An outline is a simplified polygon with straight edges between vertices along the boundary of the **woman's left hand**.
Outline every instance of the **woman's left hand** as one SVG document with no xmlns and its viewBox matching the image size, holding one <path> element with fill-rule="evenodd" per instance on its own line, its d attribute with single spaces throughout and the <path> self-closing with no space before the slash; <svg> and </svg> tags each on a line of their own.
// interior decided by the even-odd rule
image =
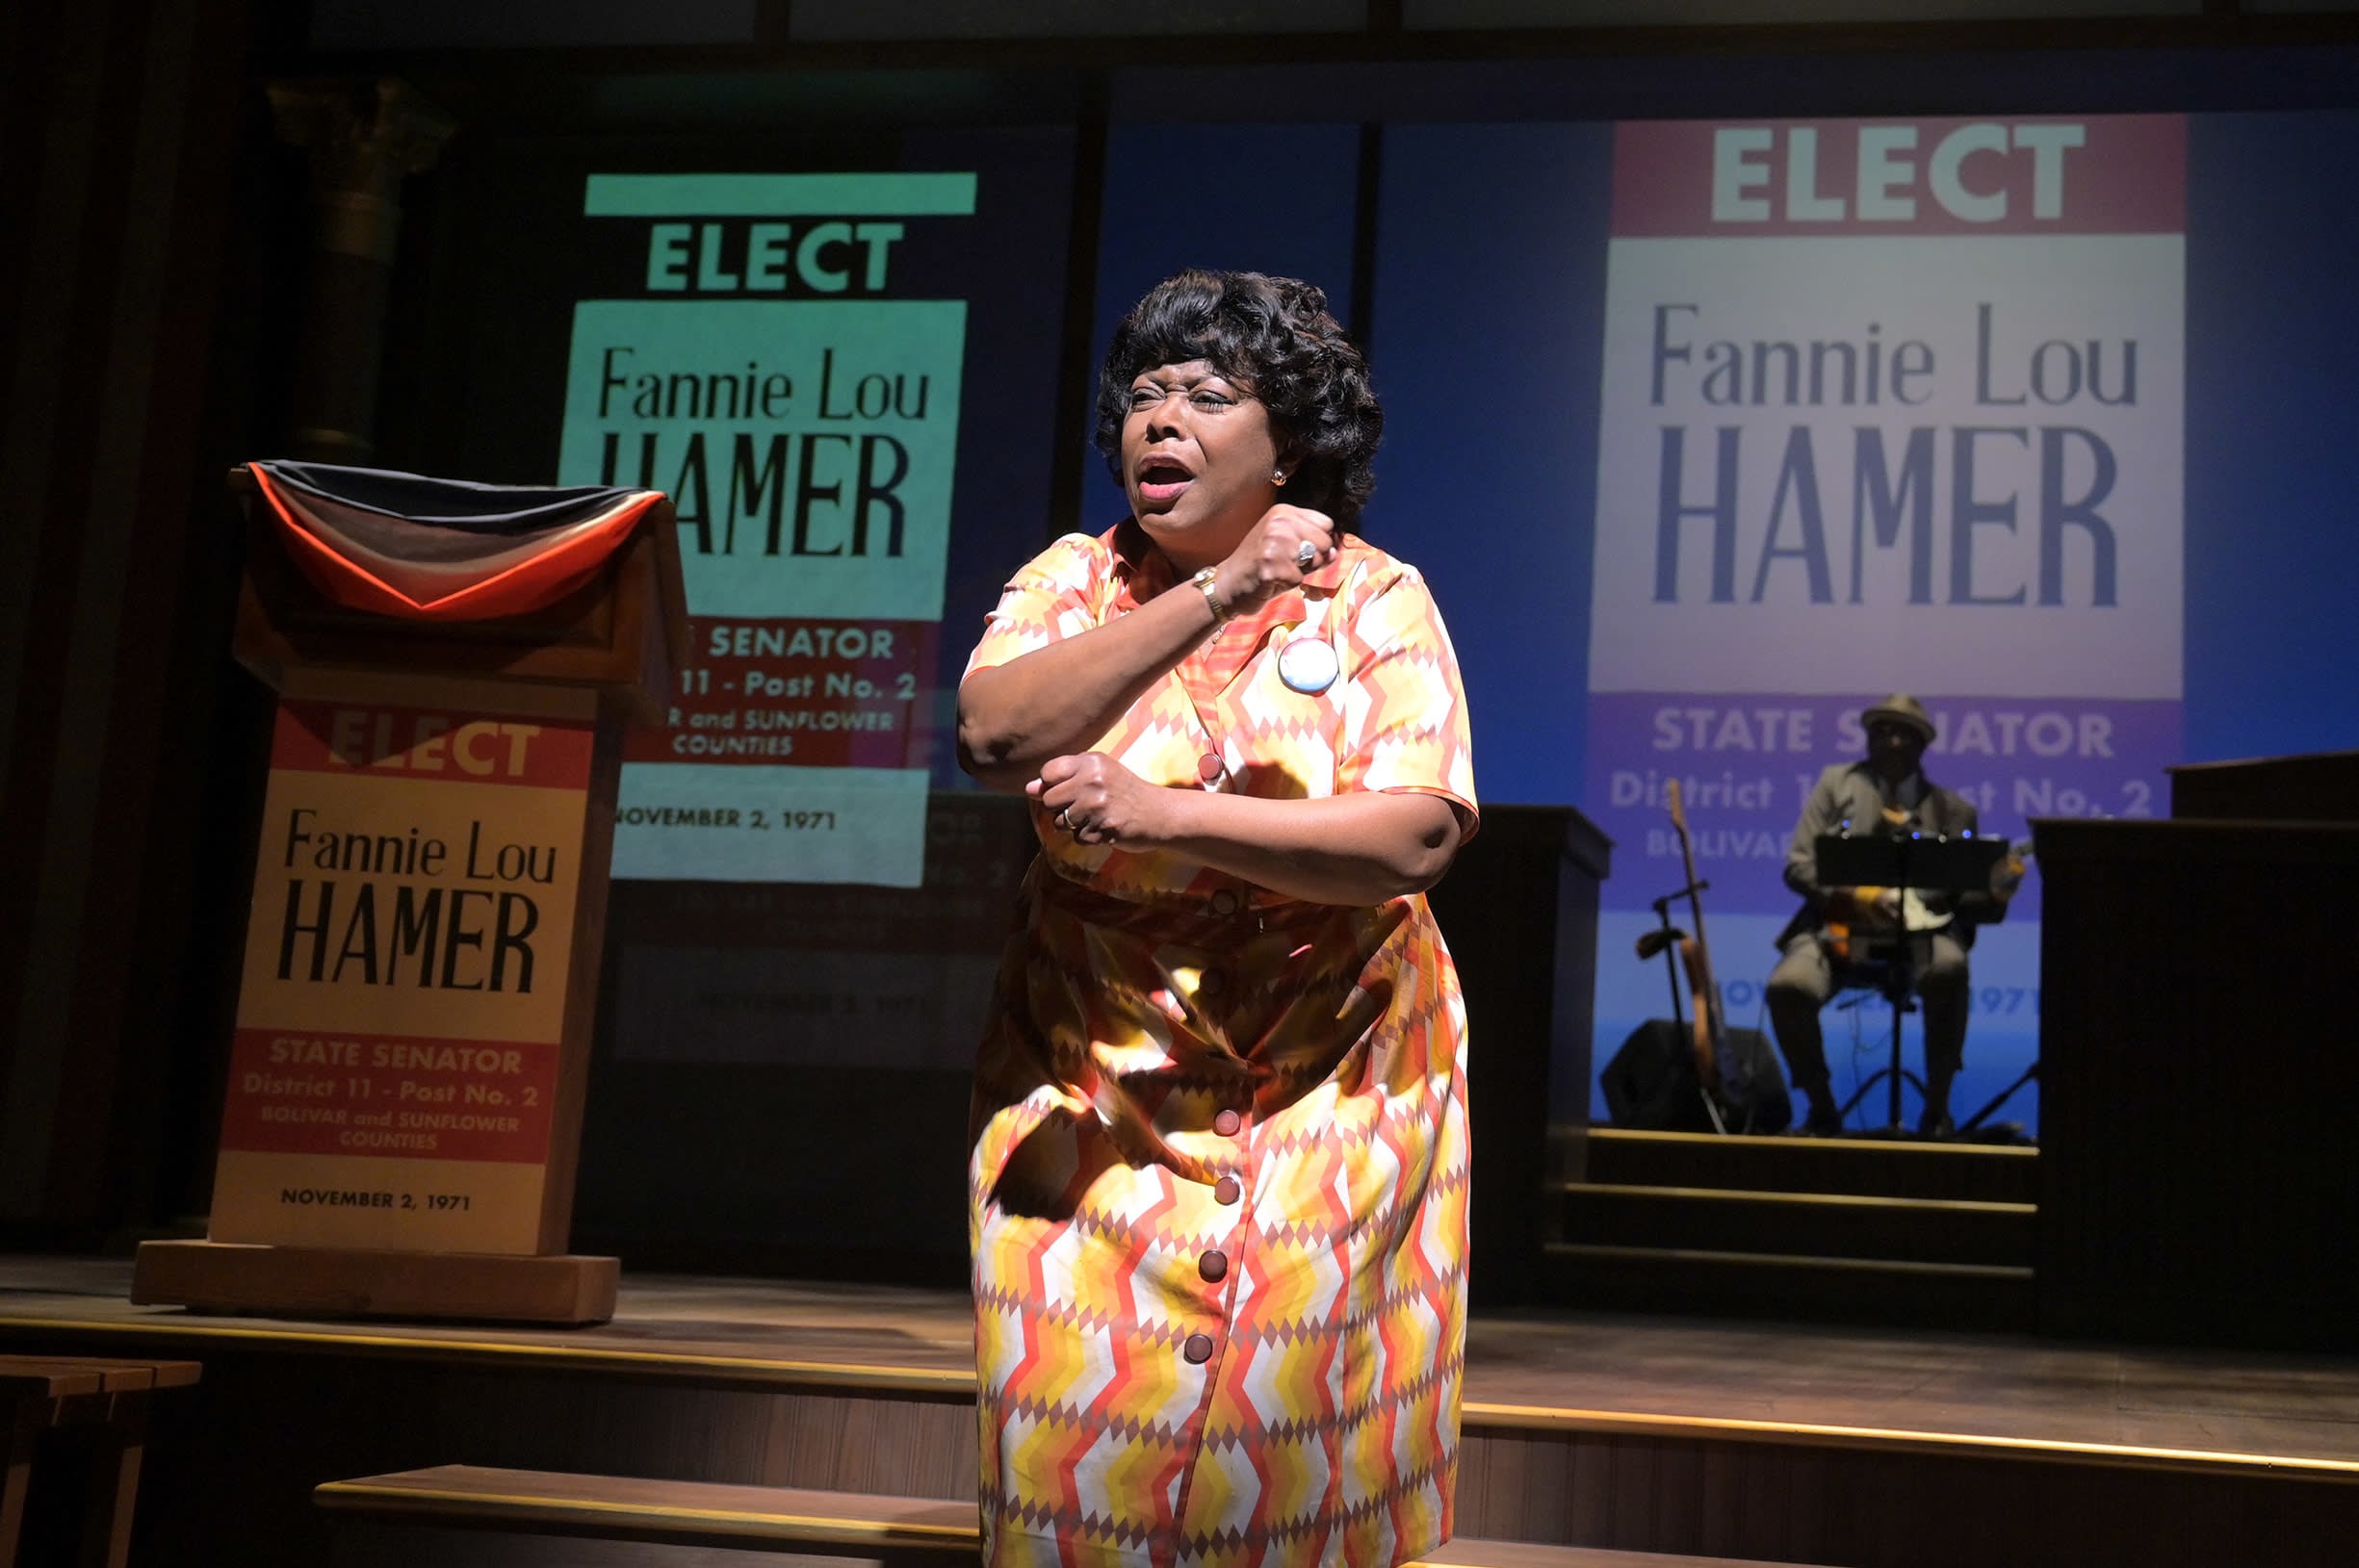
<svg viewBox="0 0 2359 1568">
<path fill-rule="evenodd" d="M 1055 758 L 1046 763 L 1024 791 L 1053 815 L 1056 826 L 1083 844 L 1153 842 L 1168 835 L 1169 791 L 1151 784 L 1109 756 L 1093 752 Z"/>
</svg>

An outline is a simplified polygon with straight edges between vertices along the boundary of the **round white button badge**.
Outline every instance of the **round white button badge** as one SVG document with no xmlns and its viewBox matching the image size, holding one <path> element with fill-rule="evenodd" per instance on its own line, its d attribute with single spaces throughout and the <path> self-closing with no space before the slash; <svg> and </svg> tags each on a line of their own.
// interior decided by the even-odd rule
<svg viewBox="0 0 2359 1568">
<path fill-rule="evenodd" d="M 1306 695 L 1318 695 L 1328 689 L 1339 676 L 1339 661 L 1332 644 L 1322 638 L 1298 638 L 1287 642 L 1279 654 L 1278 670 L 1283 683 L 1295 692 Z"/>
</svg>

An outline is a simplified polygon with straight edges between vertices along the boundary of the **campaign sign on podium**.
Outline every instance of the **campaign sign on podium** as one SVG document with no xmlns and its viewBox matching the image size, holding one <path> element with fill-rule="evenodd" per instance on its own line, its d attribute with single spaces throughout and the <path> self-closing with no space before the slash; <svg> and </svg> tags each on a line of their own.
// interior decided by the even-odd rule
<svg viewBox="0 0 2359 1568">
<path fill-rule="evenodd" d="M 411 707 L 290 701 L 278 711 L 210 1229 L 215 1241 L 528 1254 L 543 1249 L 542 1219 L 595 735 L 593 726 Z"/>
<path fill-rule="evenodd" d="M 310 465 L 258 464 L 232 476 L 254 525 L 235 639 L 237 657 L 279 692 L 207 1240 L 142 1245 L 131 1298 L 220 1310 L 583 1323 L 612 1316 L 619 1262 L 566 1253 L 595 1007 L 625 725 L 654 713 L 683 662 L 686 620 L 672 507 L 651 491 L 518 490 Z"/>
</svg>

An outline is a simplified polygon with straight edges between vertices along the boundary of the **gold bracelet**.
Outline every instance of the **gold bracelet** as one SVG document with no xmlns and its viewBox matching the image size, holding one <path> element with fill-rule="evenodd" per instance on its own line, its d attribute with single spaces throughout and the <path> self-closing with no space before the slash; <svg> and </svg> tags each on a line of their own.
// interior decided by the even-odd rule
<svg viewBox="0 0 2359 1568">
<path fill-rule="evenodd" d="M 1193 575 L 1190 580 L 1203 594 L 1213 614 L 1215 627 L 1222 625 L 1231 617 L 1231 613 L 1223 604 L 1217 593 L 1217 567 L 1207 566 Z"/>
</svg>

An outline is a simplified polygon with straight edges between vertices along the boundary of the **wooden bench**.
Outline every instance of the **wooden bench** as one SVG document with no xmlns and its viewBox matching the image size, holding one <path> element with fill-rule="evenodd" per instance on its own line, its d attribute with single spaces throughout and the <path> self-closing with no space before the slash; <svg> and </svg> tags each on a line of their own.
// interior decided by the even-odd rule
<svg viewBox="0 0 2359 1568">
<path fill-rule="evenodd" d="M 392 1524 L 446 1529 L 474 1528 L 823 1555 L 852 1555 L 898 1567 L 974 1561 L 980 1542 L 974 1503 L 745 1485 L 678 1481 L 449 1465 L 322 1484 L 313 1495 L 321 1507 Z M 1761 1568 L 1730 1560 L 1516 1542 L 1458 1539 L 1422 1560 L 1434 1568 Z"/>
<path fill-rule="evenodd" d="M 195 1384 L 202 1371 L 199 1362 L 8 1355 L 0 1357 L 0 1401 L 6 1405 L 9 1431 L 6 1477 L 0 1487 L 0 1568 L 13 1568 L 33 1488 L 36 1456 L 44 1433 L 64 1428 L 83 1438 L 89 1460 L 81 1512 L 76 1561 L 90 1568 L 121 1568 L 126 1561 L 146 1430 L 149 1400 L 154 1391 Z"/>
</svg>

